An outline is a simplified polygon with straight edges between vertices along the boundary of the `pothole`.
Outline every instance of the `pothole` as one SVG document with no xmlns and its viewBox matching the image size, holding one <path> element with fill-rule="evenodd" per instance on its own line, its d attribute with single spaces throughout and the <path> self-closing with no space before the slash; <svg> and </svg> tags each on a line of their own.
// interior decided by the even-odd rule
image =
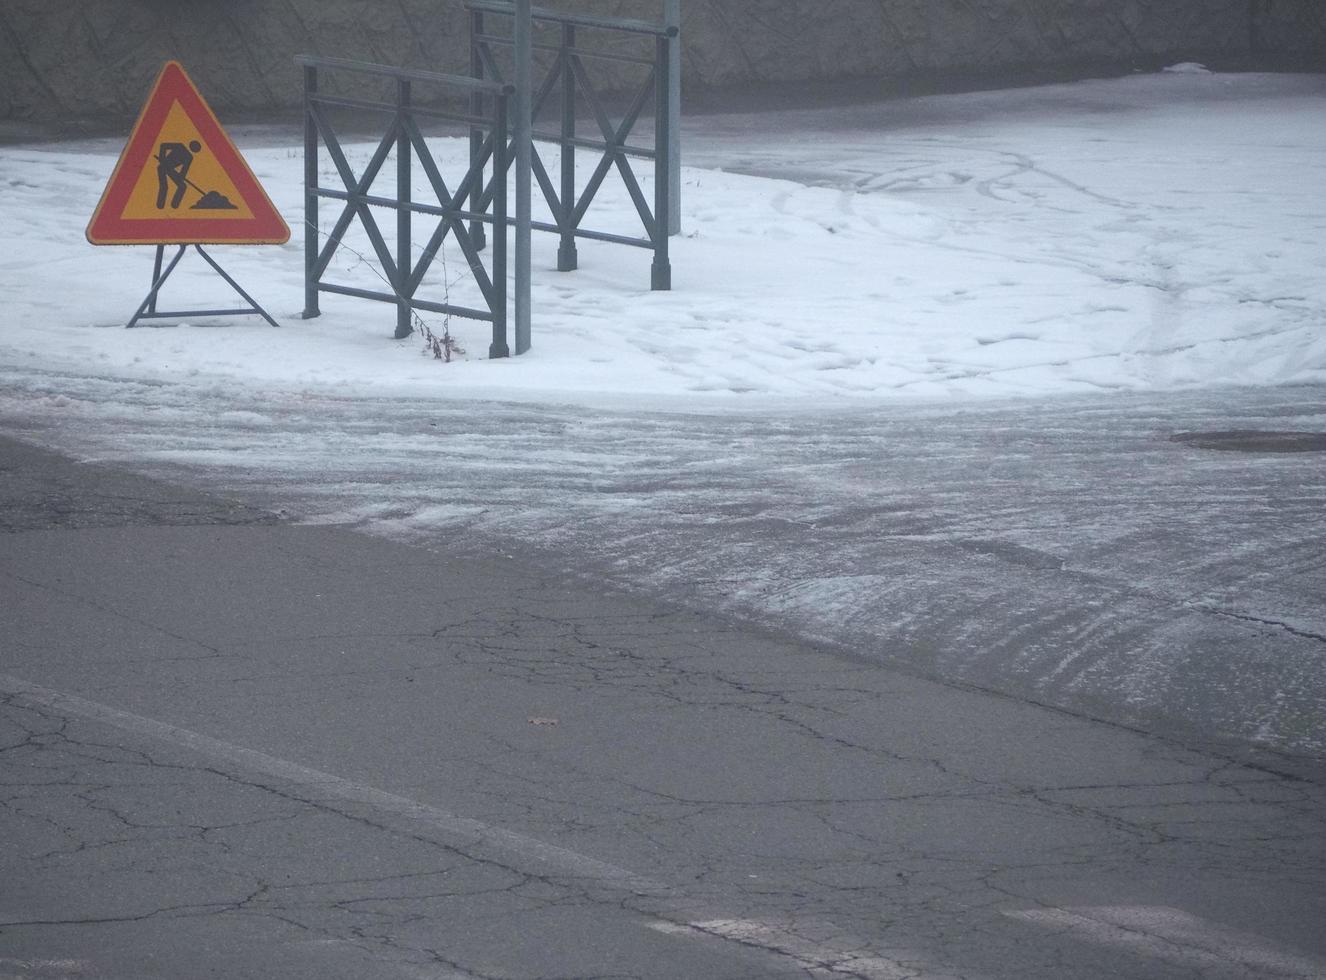
<svg viewBox="0 0 1326 980">
<path fill-rule="evenodd" d="M 1171 435 L 1171 441 L 1202 449 L 1249 453 L 1289 453 L 1326 452 L 1326 432 L 1239 430 L 1183 433 Z"/>
</svg>

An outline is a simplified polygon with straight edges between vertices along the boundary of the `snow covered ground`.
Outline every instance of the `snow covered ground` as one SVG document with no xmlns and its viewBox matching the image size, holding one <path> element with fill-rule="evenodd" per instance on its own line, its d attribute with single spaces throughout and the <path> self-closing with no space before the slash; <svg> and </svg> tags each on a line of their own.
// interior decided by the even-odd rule
<svg viewBox="0 0 1326 980">
<path fill-rule="evenodd" d="M 696 118 L 687 125 L 686 234 L 674 244 L 674 292 L 648 292 L 648 253 L 583 243 L 579 273 L 554 273 L 555 238 L 536 235 L 534 352 L 520 359 L 487 361 L 488 326 L 455 318 L 449 326 L 469 355 L 448 365 L 423 357 L 418 341 L 392 342 L 392 308 L 329 295 L 321 319 L 302 322 L 301 154 L 270 133 L 241 148 L 296 232 L 289 246 L 212 251 L 282 323 L 276 330 L 253 318 L 124 331 L 122 325 L 147 290 L 150 249 L 88 247 L 81 235 L 120 147 L 104 142 L 0 148 L 0 428 L 83 455 L 250 492 L 312 521 L 342 521 L 477 551 L 531 549 L 574 570 L 731 611 L 913 668 L 1120 719 L 1313 755 L 1326 754 L 1326 479 L 1320 455 L 1241 457 L 1176 446 L 1165 437 L 1184 428 L 1326 428 L 1326 78 L 1176 74 L 825 109 Z M 172 280 L 168 304 L 230 302 L 225 289 L 194 256 Z M 625 190 L 608 187 L 600 227 L 632 230 Z M 344 252 L 336 279 L 378 287 L 369 264 Z M 454 300 L 471 296 L 454 250 L 445 271 Z M 451 173 L 463 168 L 462 143 L 433 141 Z"/>
<path fill-rule="evenodd" d="M 648 293 L 648 253 L 584 242 L 579 274 L 557 275 L 554 237 L 538 235 L 535 356 L 507 364 L 486 364 L 487 327 L 474 321 L 452 323 L 469 359 L 444 371 L 420 358 L 418 343 L 383 344 L 393 311 L 357 300 L 326 297 L 322 320 L 302 322 L 302 174 L 299 150 L 271 146 L 248 151 L 253 166 L 296 232 L 285 248 L 215 249 L 229 270 L 284 323 L 275 334 L 257 321 L 130 334 L 118 330 L 146 291 L 150 249 L 88 247 L 81 234 L 114 163 L 118 145 L 10 148 L 0 155 L 6 312 L 0 350 L 7 361 L 175 379 L 195 372 L 244 384 L 557 398 L 720 396 L 735 404 L 1029 394 L 1326 380 L 1326 282 L 1320 274 L 1326 230 L 1326 91 L 1320 79 L 1162 75 L 1015 92 L 921 99 L 889 106 L 779 115 L 699 120 L 688 150 L 691 161 L 792 179 L 764 179 L 694 168 L 685 171 L 686 237 L 675 244 L 675 292 Z M 229 302 L 228 290 L 192 255 L 166 298 Z M 600 227 L 631 232 L 634 211 L 615 181 L 602 201 Z M 381 289 L 375 274 L 347 252 L 339 280 Z M 463 142 L 434 141 L 447 174 L 464 172 Z M 473 299 L 454 248 L 446 265 L 456 299 Z M 395 168 L 388 164 L 377 190 L 390 192 Z M 360 143 L 351 159 L 364 161 L 372 148 Z M 324 156 L 324 183 L 337 182 Z M 337 215 L 328 201 L 323 232 Z"/>
</svg>

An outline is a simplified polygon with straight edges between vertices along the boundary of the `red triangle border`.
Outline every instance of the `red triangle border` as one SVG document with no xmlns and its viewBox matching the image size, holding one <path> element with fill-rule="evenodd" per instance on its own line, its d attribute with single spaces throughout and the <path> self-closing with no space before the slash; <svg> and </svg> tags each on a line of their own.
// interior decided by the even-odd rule
<svg viewBox="0 0 1326 980">
<path fill-rule="evenodd" d="M 290 229 L 180 63 L 169 61 L 162 70 L 138 118 L 85 233 L 89 242 L 98 245 L 127 244 L 283 244 L 290 239 Z M 252 218 L 126 218 L 120 217 L 139 177 L 150 163 L 159 136 L 174 103 L 178 102 L 252 214 Z"/>
</svg>

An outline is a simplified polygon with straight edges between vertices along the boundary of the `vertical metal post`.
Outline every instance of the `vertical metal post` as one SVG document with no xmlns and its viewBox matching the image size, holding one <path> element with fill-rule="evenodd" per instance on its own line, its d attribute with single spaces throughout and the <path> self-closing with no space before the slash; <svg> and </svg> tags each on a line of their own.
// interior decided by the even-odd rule
<svg viewBox="0 0 1326 980">
<path fill-rule="evenodd" d="M 515 351 L 517 355 L 527 352 L 531 345 L 531 295 L 532 143 L 532 0 L 515 0 L 514 18 L 515 62 L 515 84 L 514 137 L 516 161 L 515 284 Z"/>
<path fill-rule="evenodd" d="M 490 305 L 493 321 L 493 337 L 489 353 L 490 358 L 509 358 L 507 300 L 507 201 L 508 141 L 510 88 L 496 95 L 493 124 L 494 141 L 493 162 L 493 196 L 492 275 L 493 295 Z"/>
<path fill-rule="evenodd" d="M 576 79 L 573 62 L 573 52 L 576 42 L 576 27 L 565 22 L 562 27 L 562 62 L 561 96 L 562 120 L 560 213 L 557 218 L 561 234 L 558 256 L 558 272 L 575 271 L 578 267 L 578 256 L 575 235 L 576 226 L 575 217 L 577 199 L 576 188 L 576 150 L 573 141 L 576 135 L 577 102 Z"/>
<path fill-rule="evenodd" d="M 158 244 L 155 249 L 154 266 L 152 280 L 152 291 L 150 295 L 147 310 L 148 314 L 155 314 L 157 310 L 156 305 L 161 276 L 164 255 L 165 245 Z"/>
<path fill-rule="evenodd" d="M 485 27 L 484 14 L 477 10 L 471 12 L 471 77 L 482 81 L 486 75 L 480 45 L 486 43 L 478 39 Z M 485 137 L 481 128 L 471 124 L 470 133 L 470 165 L 472 171 L 482 153 Z M 486 248 L 486 228 L 482 221 L 470 221 L 470 237 L 478 250 Z M 470 111 L 472 116 L 477 118 L 485 115 L 485 95 L 481 92 L 475 91 L 470 94 Z M 470 198 L 470 211 L 478 212 L 486 186 L 485 180 L 478 180 Z"/>
<path fill-rule="evenodd" d="M 671 269 L 669 251 L 668 219 L 671 211 L 670 148 L 671 142 L 669 102 L 671 67 L 671 48 L 675 38 L 661 34 L 657 40 L 656 72 L 655 195 L 653 240 L 655 257 L 651 271 L 651 288 L 656 291 L 671 290 Z"/>
<path fill-rule="evenodd" d="M 397 247 L 396 265 L 397 280 L 394 286 L 397 297 L 397 322 L 395 336 L 398 340 L 408 338 L 413 332 L 413 314 L 409 284 L 413 264 L 412 251 L 412 173 L 412 147 L 405 123 L 411 100 L 410 81 L 397 78 L 397 138 L 396 143 L 397 165 Z"/>
<path fill-rule="evenodd" d="M 313 113 L 312 97 L 317 93 L 317 69 L 311 66 L 304 66 L 304 184 L 305 222 L 303 230 L 305 246 L 305 307 L 302 315 L 305 320 L 320 316 L 318 283 L 316 273 L 320 249 L 319 233 L 318 152 L 318 135 Z"/>
<path fill-rule="evenodd" d="M 672 42 L 670 52 L 670 70 L 668 91 L 670 208 L 668 214 L 668 234 L 677 236 L 681 231 L 681 142 L 682 48 L 680 32 L 681 26 L 682 0 L 665 0 L 664 21 L 665 26 L 678 32 Z"/>
</svg>

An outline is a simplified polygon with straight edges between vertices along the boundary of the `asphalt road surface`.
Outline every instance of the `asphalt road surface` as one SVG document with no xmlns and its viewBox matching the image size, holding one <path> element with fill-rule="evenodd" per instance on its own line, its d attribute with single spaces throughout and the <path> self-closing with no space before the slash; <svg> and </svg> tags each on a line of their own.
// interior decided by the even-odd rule
<svg viewBox="0 0 1326 980">
<path fill-rule="evenodd" d="M 513 554 L 555 575 L 581 576 L 834 644 L 862 658 L 1169 735 L 1279 769 L 1322 778 L 1326 743 L 1326 454 L 1318 450 L 1326 397 L 1312 386 L 784 412 L 652 412 L 414 397 L 369 397 L 111 378 L 9 368 L 0 383 L 0 429 L 93 460 L 120 461 L 165 479 L 232 492 L 308 524 L 343 524 L 471 555 Z M 1248 430 L 1310 432 L 1297 445 L 1235 440 L 1220 447 L 1174 437 Z"/>
<path fill-rule="evenodd" d="M 0 670 L 0 977 L 45 978 L 670 978 L 1281 978 L 1326 977 L 1326 789 L 1319 783 L 1097 720 L 946 683 L 503 559 L 479 559 L 328 527 L 288 524 L 258 507 L 0 440 L 0 590 L 4 604 Z"/>
</svg>

